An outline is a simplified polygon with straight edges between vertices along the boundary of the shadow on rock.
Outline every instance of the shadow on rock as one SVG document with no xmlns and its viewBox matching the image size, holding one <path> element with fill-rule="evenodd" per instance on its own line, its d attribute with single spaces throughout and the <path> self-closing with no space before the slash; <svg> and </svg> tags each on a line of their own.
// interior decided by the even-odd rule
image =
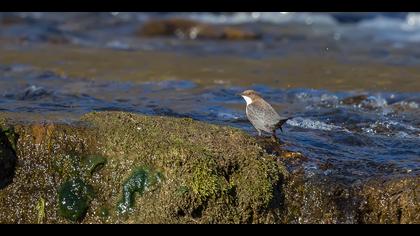
<svg viewBox="0 0 420 236">
<path fill-rule="evenodd" d="M 0 189 L 2 189 L 12 182 L 14 175 L 16 163 L 17 159 L 16 154 L 14 149 L 13 140 L 11 141 L 8 139 L 14 134 L 10 133 L 13 131 L 5 130 L 1 130 L 0 128 Z"/>
</svg>

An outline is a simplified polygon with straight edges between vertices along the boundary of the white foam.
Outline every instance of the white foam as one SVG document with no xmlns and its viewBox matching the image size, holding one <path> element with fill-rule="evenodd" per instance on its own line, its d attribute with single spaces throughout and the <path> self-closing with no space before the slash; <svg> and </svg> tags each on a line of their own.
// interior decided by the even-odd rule
<svg viewBox="0 0 420 236">
<path fill-rule="evenodd" d="M 229 120 L 238 120 L 240 117 L 234 114 L 230 113 L 223 112 L 219 112 L 218 114 L 217 112 L 217 117 L 222 119 Z"/>
<path fill-rule="evenodd" d="M 404 108 L 413 109 L 413 110 L 415 109 L 419 109 L 419 104 L 413 101 L 409 102 L 405 101 L 402 101 L 400 102 L 392 104 L 395 106 L 399 106 Z"/>
<path fill-rule="evenodd" d="M 122 42 L 118 40 L 113 40 L 108 42 L 107 42 L 106 46 L 114 49 L 130 49 L 130 45 L 126 43 Z"/>
<path fill-rule="evenodd" d="M 362 101 L 362 104 L 371 106 L 375 108 L 385 108 L 388 104 L 386 99 L 385 99 L 381 96 L 369 96 L 366 100 Z"/>
<path fill-rule="evenodd" d="M 327 131 L 336 130 L 343 130 L 341 127 L 329 124 L 319 121 L 309 119 L 298 117 L 296 118 L 294 118 L 287 121 L 287 125 L 288 124 L 292 126 L 295 126 L 303 128 L 312 129 L 323 130 Z"/>
<path fill-rule="evenodd" d="M 307 25 L 316 24 L 336 24 L 334 18 L 329 15 L 317 13 L 291 12 L 239 12 L 231 14 L 225 14 L 203 13 L 199 13 L 177 14 L 190 19 L 197 20 L 209 23 L 216 24 L 237 24 L 257 22 L 270 23 L 274 23 L 276 24 L 293 22 L 298 23 L 309 24 Z"/>
<path fill-rule="evenodd" d="M 389 121 L 378 121 L 374 123 L 369 125 L 369 127 L 364 127 L 363 126 L 362 131 L 368 134 L 375 135 L 382 135 L 390 137 L 391 136 L 395 136 L 399 138 L 416 138 L 420 137 L 420 129 L 408 124 L 403 123 L 396 121 L 391 121 L 393 120 Z M 384 127 L 390 131 L 382 132 L 377 132 L 377 128 L 382 126 L 383 127 Z M 401 128 L 407 131 L 408 132 L 400 131 L 391 131 L 397 129 L 401 129 Z"/>
</svg>

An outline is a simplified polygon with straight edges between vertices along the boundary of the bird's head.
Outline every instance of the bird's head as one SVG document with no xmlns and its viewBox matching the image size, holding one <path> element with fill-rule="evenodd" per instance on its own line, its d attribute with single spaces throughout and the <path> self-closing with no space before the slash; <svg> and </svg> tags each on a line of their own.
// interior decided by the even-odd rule
<svg viewBox="0 0 420 236">
<path fill-rule="evenodd" d="M 238 95 L 242 96 L 245 100 L 247 104 L 248 105 L 252 103 L 254 101 L 258 99 L 261 99 L 261 95 L 255 91 L 253 90 L 246 90 L 241 93 Z"/>
</svg>

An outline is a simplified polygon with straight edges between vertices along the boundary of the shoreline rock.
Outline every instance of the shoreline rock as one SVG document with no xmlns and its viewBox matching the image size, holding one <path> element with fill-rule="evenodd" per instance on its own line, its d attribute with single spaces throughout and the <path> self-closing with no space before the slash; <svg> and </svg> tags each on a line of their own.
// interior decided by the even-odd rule
<svg viewBox="0 0 420 236">
<path fill-rule="evenodd" d="M 356 185 L 347 185 L 326 176 L 306 176 L 304 171 L 289 171 L 285 160 L 300 158 L 303 162 L 305 157 L 285 150 L 280 146 L 252 137 L 238 129 L 208 124 L 190 119 L 139 115 L 122 112 L 93 112 L 84 115 L 78 125 L 54 124 L 14 124 L 11 137 L 18 137 L 15 148 L 17 160 L 13 180 L 0 190 L 0 223 L 419 223 L 418 177 L 385 180 L 381 178 Z M 12 145 L 1 145 L 0 154 L 13 150 Z M 86 191 L 73 190 L 71 182 L 85 187 Z M 73 205 L 63 205 L 58 199 L 70 199 Z M 7 122 L 2 121 L 0 127 L 3 135 Z M 80 206 L 73 210 L 72 206 Z"/>
</svg>

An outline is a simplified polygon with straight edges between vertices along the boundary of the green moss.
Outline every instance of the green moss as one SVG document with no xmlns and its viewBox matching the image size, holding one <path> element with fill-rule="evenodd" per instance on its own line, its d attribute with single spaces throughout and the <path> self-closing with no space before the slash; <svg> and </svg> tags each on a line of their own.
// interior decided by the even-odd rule
<svg viewBox="0 0 420 236">
<path fill-rule="evenodd" d="M 211 168 L 210 164 L 203 162 L 199 162 L 193 171 L 192 178 L 190 185 L 192 192 L 198 196 L 199 200 L 204 200 L 211 196 L 215 196 L 219 194 L 221 190 L 221 184 L 218 176 L 214 168 Z"/>
<path fill-rule="evenodd" d="M 146 192 L 144 191 L 149 191 L 159 183 L 162 181 L 162 174 L 158 172 L 155 172 L 148 168 L 144 167 L 136 168 L 126 180 L 123 185 L 123 196 L 119 203 L 117 207 L 119 213 L 123 214 L 131 211 L 134 206 L 135 198 L 136 192 L 141 196 Z"/>
<path fill-rule="evenodd" d="M 81 179 L 72 179 L 62 184 L 59 190 L 58 194 L 59 204 L 59 211 L 60 215 L 73 222 L 82 220 L 86 213 L 89 207 L 90 202 L 94 196 L 94 191 L 92 186 L 86 183 Z"/>
</svg>

